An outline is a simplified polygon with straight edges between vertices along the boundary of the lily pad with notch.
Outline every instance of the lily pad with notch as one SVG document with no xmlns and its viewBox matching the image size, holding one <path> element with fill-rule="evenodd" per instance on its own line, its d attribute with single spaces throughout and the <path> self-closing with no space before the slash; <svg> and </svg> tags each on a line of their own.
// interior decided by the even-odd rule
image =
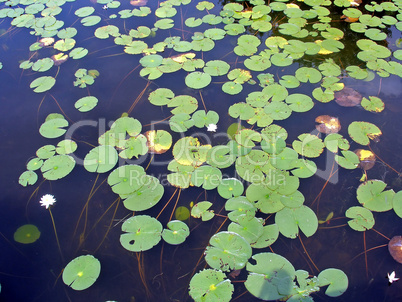
<svg viewBox="0 0 402 302">
<path fill-rule="evenodd" d="M 380 212 L 384 212 L 389 210 L 393 208 L 392 201 L 395 193 L 392 189 L 384 191 L 387 185 L 387 184 L 380 180 L 370 180 L 361 184 L 357 189 L 357 198 L 360 204 L 366 208 L 372 211 Z"/>
<path fill-rule="evenodd" d="M 207 221 L 213 218 L 215 214 L 214 214 L 213 210 L 209 210 L 209 209 L 212 205 L 212 203 L 208 201 L 202 201 L 197 203 L 192 207 L 191 212 L 191 216 L 195 218 L 201 218 L 203 222 L 204 221 Z"/>
<path fill-rule="evenodd" d="M 177 245 L 183 243 L 190 233 L 189 226 L 188 228 L 187 224 L 179 220 L 172 220 L 174 221 L 169 221 L 167 224 L 168 229 L 164 229 L 162 233 L 162 238 L 168 243 L 173 245 Z"/>
<path fill-rule="evenodd" d="M 318 274 L 319 286 L 321 287 L 329 285 L 325 292 L 325 294 L 331 297 L 337 297 L 343 294 L 347 290 L 348 286 L 348 278 L 346 274 L 341 270 L 332 268 L 328 268 L 320 272 L 319 276 Z"/>
<path fill-rule="evenodd" d="M 238 179 L 234 178 L 226 178 L 221 180 L 221 182 L 217 188 L 218 192 L 220 196 L 226 199 L 229 199 L 233 197 L 237 197 L 243 194 L 244 190 L 244 186 L 243 185 Z M 226 202 L 225 206 L 225 208 L 227 204 Z"/>
<path fill-rule="evenodd" d="M 296 238 L 299 234 L 299 228 L 306 237 L 310 237 L 317 231 L 318 225 L 318 220 L 316 214 L 308 207 L 303 205 L 297 208 L 285 208 L 276 213 L 275 218 L 275 223 L 278 225 L 280 233 L 289 238 Z"/>
<path fill-rule="evenodd" d="M 193 298 L 195 302 L 210 302 L 215 301 L 228 302 L 231 300 L 234 289 L 233 285 L 223 272 L 219 270 L 209 269 L 204 269 L 193 276 L 190 282 L 189 287 L 189 295 Z"/>
<path fill-rule="evenodd" d="M 43 164 L 41 168 L 42 173 L 44 178 L 48 180 L 56 180 L 64 177 L 68 175 L 72 171 L 75 166 L 75 162 L 74 158 L 68 155 L 55 155 L 46 160 Z"/>
<path fill-rule="evenodd" d="M 107 145 L 102 145 L 94 148 L 85 156 L 84 161 L 84 166 L 87 171 L 91 172 L 104 173 L 110 171 L 116 164 L 118 160 L 118 156 L 117 152 L 113 146 Z"/>
<path fill-rule="evenodd" d="M 348 133 L 351 138 L 357 143 L 361 144 L 362 145 L 369 145 L 370 143 L 370 139 L 376 141 L 378 141 L 378 137 L 382 135 L 382 133 L 380 129 L 375 125 L 371 123 L 362 121 L 354 121 L 349 125 L 348 129 Z"/>
<path fill-rule="evenodd" d="M 222 231 L 217 233 L 210 238 L 209 245 L 206 249 L 205 254 L 205 259 L 209 266 L 215 269 L 226 271 L 240 269 L 246 266 L 247 260 L 252 256 L 252 250 L 249 243 L 241 236 L 237 233 L 225 231 Z"/>
<path fill-rule="evenodd" d="M 352 219 L 348 221 L 348 225 L 353 229 L 357 231 L 365 231 L 371 229 L 374 225 L 375 222 L 374 217 L 371 211 L 366 208 L 357 206 L 353 206 L 355 207 L 351 207 L 345 212 L 345 216 Z"/>
<path fill-rule="evenodd" d="M 62 278 L 63 282 L 70 287 L 75 290 L 83 290 L 88 288 L 94 284 L 100 274 L 101 266 L 99 260 L 91 255 L 84 255 L 75 258 L 67 264 L 63 271 Z"/>
<path fill-rule="evenodd" d="M 122 230 L 124 233 L 120 237 L 120 242 L 124 248 L 130 251 L 135 252 L 145 251 L 150 249 L 159 243 L 161 239 L 162 230 L 163 228 L 161 223 L 156 219 L 147 215 L 137 215 L 126 220 L 122 225 Z"/>
</svg>

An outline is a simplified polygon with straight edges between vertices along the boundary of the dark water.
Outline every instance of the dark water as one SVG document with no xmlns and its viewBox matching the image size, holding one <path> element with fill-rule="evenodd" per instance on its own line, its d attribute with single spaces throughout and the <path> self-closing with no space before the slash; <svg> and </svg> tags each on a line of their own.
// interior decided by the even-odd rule
<svg viewBox="0 0 402 302">
<path fill-rule="evenodd" d="M 156 17 L 107 20 L 110 11 L 103 11 L 100 5 L 85 0 L 63 4 L 63 11 L 57 18 L 65 21 L 65 25 L 78 28 L 77 46 L 88 48 L 90 54 L 82 60 L 69 60 L 60 67 L 56 83 L 49 93 L 36 94 L 28 86 L 39 74 L 18 68 L 19 62 L 30 58 L 29 45 L 37 41 L 37 37 L 30 35 L 28 29 L 11 27 L 9 19 L 2 19 L 0 25 L 7 32 L 0 37 L 0 60 L 3 64 L 0 74 L 0 129 L 1 145 L 0 260 L 1 301 L 189 301 L 188 284 L 193 274 L 207 266 L 202 256 L 210 237 L 220 229 L 225 230 L 224 218 L 216 217 L 211 221 L 202 223 L 193 217 L 188 222 L 191 234 L 184 244 L 174 246 L 161 242 L 151 250 L 141 253 L 130 253 L 120 245 L 121 221 L 133 215 L 119 201 L 105 181 L 107 175 L 95 176 L 79 165 L 64 180 L 46 181 L 35 191 L 41 179 L 33 187 L 23 188 L 18 183 L 19 176 L 38 148 L 46 144 L 56 144 L 60 139 L 47 140 L 37 132 L 48 113 L 61 112 L 56 100 L 71 123 L 94 121 L 98 126 L 81 127 L 72 137 L 78 142 L 77 156 L 83 158 L 97 141 L 97 137 L 106 130 L 103 126 L 116 119 L 128 110 L 147 84 L 147 80 L 139 76 L 138 60 L 140 56 L 123 54 L 123 46 L 115 45 L 111 39 L 99 40 L 93 36 L 94 28 L 111 23 L 130 29 L 142 25 L 152 27 Z M 305 204 L 311 207 L 321 220 L 331 211 L 338 219 L 324 225 L 310 238 L 300 237 L 314 264 L 309 259 L 299 239 L 291 240 L 282 236 L 271 246 L 273 251 L 285 257 L 298 269 L 305 269 L 313 276 L 328 267 L 341 268 L 349 277 L 349 288 L 342 296 L 332 299 L 324 295 L 324 289 L 313 295 L 314 301 L 402 301 L 402 281 L 388 286 L 386 274 L 395 271 L 397 276 L 402 276 L 402 267 L 391 258 L 385 246 L 368 252 L 366 264 L 364 249 L 368 249 L 389 243 L 387 239 L 372 230 L 362 233 L 351 230 L 347 225 L 337 228 L 328 227 L 346 224 L 344 213 L 349 207 L 357 205 L 356 191 L 362 171 L 341 169 L 334 177 L 339 179 L 335 184 L 328 184 L 319 199 L 315 200 L 326 181 L 316 176 L 301 181 L 300 190 L 306 197 Z M 379 125 L 383 133 L 380 142 L 371 144 L 373 151 L 397 171 L 402 171 L 400 126 L 401 106 L 401 78 L 394 76 L 382 79 L 377 76 L 372 82 L 364 82 L 345 78 L 343 83 L 357 90 L 364 96 L 377 95 L 385 102 L 385 110 L 379 114 L 370 113 L 358 107 L 350 108 L 340 107 L 334 102 L 326 104 L 315 102 L 314 108 L 307 113 L 292 113 L 291 118 L 276 123 L 288 129 L 289 135 L 287 142 L 292 142 L 299 134 L 313 131 L 315 117 L 322 114 L 336 115 L 344 126 L 358 119 Z M 184 82 L 173 79 L 184 79 L 185 72 L 181 69 L 172 76 L 164 76 L 152 82 L 130 115 L 146 125 L 170 116 L 170 109 L 151 106 L 147 99 L 148 93 L 160 87 L 169 87 L 177 94 L 192 94 L 198 98 L 197 92 L 184 86 Z M 100 278 L 87 290 L 75 291 L 65 286 L 60 277 L 62 270 L 71 259 L 84 254 L 92 254 L 102 263 Z M 218 83 L 214 83 L 201 91 L 207 108 L 220 113 L 219 130 L 225 130 L 235 120 L 227 115 L 227 109 L 231 104 L 241 101 L 255 88 L 246 86 L 241 94 L 232 97 L 223 93 Z M 211 200 L 215 212 L 224 214 L 224 200 L 214 190 L 206 192 L 193 188 L 181 191 L 177 206 L 188 206 L 191 201 Z M 389 238 L 402 233 L 402 223 L 392 210 L 385 213 L 374 213 L 376 230 Z M 370 179 L 383 179 L 395 192 L 402 189 L 402 180 L 382 162 L 378 162 L 368 173 Z M 13 234 L 18 227 L 28 223 L 35 224 L 41 232 L 41 238 L 33 244 L 23 245 L 13 241 Z M 204 53 L 204 61 L 223 57 L 233 67 L 238 63 L 234 54 L 226 55 L 237 41 L 237 37 L 226 37 L 212 53 Z M 78 7 L 92 5 L 104 20 L 96 26 L 84 28 L 73 13 Z M 78 68 L 97 69 L 101 74 L 87 90 L 73 87 L 74 73 Z M 52 209 L 64 258 L 59 254 L 49 212 L 39 205 L 40 196 L 49 193 L 55 195 L 57 202 Z M 242 283 L 248 276 L 244 269 L 236 280 L 233 301 L 259 301 L 248 293 Z M 99 97 L 99 104 L 95 109 L 85 114 L 74 109 L 74 101 L 89 94 Z M 173 158 L 170 151 L 156 159 L 146 173 L 164 178 L 167 172 L 165 164 Z M 156 217 L 176 189 L 166 185 L 164 197 L 157 206 L 144 213 Z M 157 31 L 158 37 L 144 40 L 151 45 L 162 36 L 183 35 L 180 30 Z M 165 225 L 169 221 L 177 195 L 158 219 Z M 266 72 L 280 75 L 293 73 L 297 64 L 284 69 L 274 67 Z M 184 18 L 201 14 L 190 5 L 179 12 Z M 395 29 L 388 36 L 389 47 L 393 49 L 401 33 Z M 88 203 L 88 210 L 78 220 L 94 184 L 97 190 Z M 203 135 L 207 134 L 215 145 L 226 141 L 202 130 Z M 294 92 L 309 94 L 311 86 L 303 85 Z M 350 63 L 357 60 L 352 52 L 343 58 Z M 146 166 L 151 158 L 148 154 L 137 163 Z M 327 162 L 324 156 L 316 162 L 322 170 Z M 230 168 L 223 171 L 226 176 L 234 177 L 234 170 Z M 158 1 L 149 1 L 148 5 L 154 12 Z M 39 52 L 44 57 L 53 54 L 50 49 Z M 169 129 L 168 124 L 160 123 L 156 129 Z M 86 227 L 85 239 L 80 245 L 80 235 Z M 339 132 L 347 137 L 347 126 Z M 127 3 L 122 4 L 121 8 L 133 8 Z M 54 66 L 47 74 L 55 76 Z M 174 141 L 180 138 L 180 134 L 173 134 Z M 202 31 L 209 27 L 204 25 L 196 30 Z M 182 33 L 188 39 L 193 33 Z M 150 130 L 152 126 L 144 126 L 143 131 Z M 273 215 L 266 223 L 274 223 Z M 297 62 L 309 66 L 310 62 Z M 356 143 L 351 149 L 359 148 Z M 196 132 L 192 129 L 186 135 Z"/>
</svg>

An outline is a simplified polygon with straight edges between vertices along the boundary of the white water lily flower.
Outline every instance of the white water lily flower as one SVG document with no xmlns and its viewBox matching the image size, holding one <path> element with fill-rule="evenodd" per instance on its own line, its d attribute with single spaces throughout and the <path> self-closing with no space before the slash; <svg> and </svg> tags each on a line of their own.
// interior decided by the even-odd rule
<svg viewBox="0 0 402 302">
<path fill-rule="evenodd" d="M 395 271 L 393 271 L 390 275 L 389 273 L 387 274 L 388 278 L 390 284 L 394 282 L 399 280 L 399 278 L 396 278 L 395 273 Z"/>
<path fill-rule="evenodd" d="M 217 125 L 215 124 L 209 124 L 207 127 L 207 131 L 214 132 L 216 132 L 217 128 Z"/>
<path fill-rule="evenodd" d="M 40 202 L 41 206 L 45 206 L 46 208 L 47 209 L 56 202 L 56 200 L 53 195 L 49 194 L 47 194 L 41 197 Z"/>
</svg>

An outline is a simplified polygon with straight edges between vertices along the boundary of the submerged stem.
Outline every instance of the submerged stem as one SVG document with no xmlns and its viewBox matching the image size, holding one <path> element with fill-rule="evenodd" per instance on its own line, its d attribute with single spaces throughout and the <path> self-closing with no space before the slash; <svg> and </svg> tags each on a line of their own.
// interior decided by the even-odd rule
<svg viewBox="0 0 402 302">
<path fill-rule="evenodd" d="M 59 251 L 61 258 L 63 262 L 65 261 L 63 256 L 60 244 L 58 237 L 55 223 L 51 210 L 50 206 L 49 208 L 49 211 L 52 222 L 55 235 Z"/>
</svg>

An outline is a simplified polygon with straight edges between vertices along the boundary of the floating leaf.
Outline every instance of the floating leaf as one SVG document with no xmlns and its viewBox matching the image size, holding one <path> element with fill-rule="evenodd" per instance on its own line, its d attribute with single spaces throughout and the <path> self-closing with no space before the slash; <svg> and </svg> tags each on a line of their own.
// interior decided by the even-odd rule
<svg viewBox="0 0 402 302">
<path fill-rule="evenodd" d="M 318 83 L 321 79 L 322 78 L 321 71 L 320 73 L 317 69 L 309 67 L 302 67 L 295 71 L 295 76 L 300 82 L 304 82 L 304 83 L 308 82 L 313 83 Z"/>
<path fill-rule="evenodd" d="M 228 227 L 228 231 L 236 233 L 241 236 L 245 239 L 251 244 L 257 241 L 260 236 L 262 235 L 263 231 L 263 220 L 255 217 L 239 216 L 231 216 L 234 222 L 230 223 Z"/>
<path fill-rule="evenodd" d="M 252 259 L 256 261 L 255 265 L 251 263 L 247 263 L 247 270 L 249 274 L 245 283 L 247 290 L 256 297 L 263 300 L 275 300 L 285 298 L 292 292 L 293 286 L 293 280 L 295 277 L 295 270 L 291 263 L 285 258 L 277 254 L 269 253 L 260 253 L 253 255 Z"/>
<path fill-rule="evenodd" d="M 161 239 L 162 228 L 163 229 L 162 225 L 159 221 L 152 217 L 145 215 L 137 215 L 126 220 L 122 225 L 122 231 L 127 233 L 125 233 L 120 236 L 120 242 L 124 248 L 130 251 L 136 252 L 145 251 L 150 249 L 154 246 L 158 244 Z"/>
<path fill-rule="evenodd" d="M 195 218 L 201 218 L 203 222 L 204 221 L 207 221 L 213 218 L 214 216 L 214 214 L 212 210 L 208 210 L 212 205 L 212 203 L 208 201 L 201 201 L 203 202 L 199 202 L 192 207 L 191 212 L 191 216 Z"/>
<path fill-rule="evenodd" d="M 212 145 L 201 145 L 197 138 L 193 137 L 184 137 L 176 142 L 173 148 L 173 155 L 177 162 L 182 165 L 188 165 L 199 166 L 206 161 L 207 153 L 211 146 Z"/>
<path fill-rule="evenodd" d="M 77 147 L 77 143 L 74 141 L 67 139 L 61 141 L 57 144 L 56 151 L 57 153 L 62 155 L 63 154 L 70 154 L 76 151 Z"/>
<path fill-rule="evenodd" d="M 217 301 L 226 302 L 230 302 L 234 288 L 229 279 L 226 279 L 226 275 L 222 272 L 217 270 L 209 269 L 204 269 L 192 277 L 189 287 L 190 287 L 189 292 L 190 296 L 197 302 Z"/>
<path fill-rule="evenodd" d="M 334 133 L 326 136 L 324 140 L 324 143 L 327 149 L 334 153 L 336 153 L 338 152 L 338 148 L 344 150 L 348 150 L 350 146 L 348 141 L 339 134 Z"/>
<path fill-rule="evenodd" d="M 51 157 L 44 162 L 41 168 L 41 172 L 43 173 L 43 177 L 47 179 L 48 180 L 56 180 L 64 177 L 70 173 L 73 169 L 75 165 L 75 161 L 72 156 L 66 155 L 56 155 L 52 157 Z"/>
<path fill-rule="evenodd" d="M 119 167 L 114 170 L 109 174 L 108 179 L 108 184 L 112 187 L 112 191 L 118 194 L 123 194 L 127 195 L 137 190 L 142 187 L 144 183 L 146 174 L 144 170 L 141 166 L 135 165 L 126 165 Z"/>
<path fill-rule="evenodd" d="M 158 203 L 161 199 L 164 193 L 164 187 L 162 186 L 157 178 L 152 176 L 147 175 L 142 178 L 143 185 L 137 190 L 133 192 L 128 195 L 122 195 L 125 199 L 123 200 L 124 206 L 128 209 L 132 211 L 143 211 L 148 209 L 152 207 Z"/>
<path fill-rule="evenodd" d="M 147 139 L 147 145 L 150 152 L 158 154 L 161 154 L 167 151 L 171 147 L 172 143 L 172 137 L 169 132 L 162 130 L 151 130 L 144 133 Z"/>
<path fill-rule="evenodd" d="M 41 233 L 38 228 L 34 225 L 30 224 L 27 224 L 20 227 L 15 231 L 14 236 L 14 240 L 17 242 L 25 244 L 29 244 L 34 242 L 39 239 Z"/>
<path fill-rule="evenodd" d="M 374 225 L 375 221 L 373 215 L 371 211 L 363 207 L 362 207 L 355 206 L 350 208 L 345 212 L 345 216 L 352 219 L 348 221 L 349 226 L 353 229 L 357 231 L 365 231 L 371 229 Z"/>
<path fill-rule="evenodd" d="M 19 184 L 25 187 L 29 184 L 30 185 L 31 185 L 35 184 L 38 178 L 37 174 L 35 172 L 31 171 L 26 171 L 22 173 L 19 178 Z"/>
<path fill-rule="evenodd" d="M 54 85 L 56 81 L 55 78 L 54 78 L 50 76 L 44 76 L 40 77 L 31 82 L 30 87 L 30 88 L 34 88 L 34 92 L 38 93 L 50 90 Z"/>
<path fill-rule="evenodd" d="M 191 183 L 194 185 L 198 187 L 202 186 L 202 188 L 206 190 L 210 190 L 215 188 L 221 183 L 222 175 L 221 171 L 217 168 L 205 165 L 195 169 L 191 176 Z"/>
<path fill-rule="evenodd" d="M 187 207 L 183 206 L 179 206 L 181 207 L 176 208 L 175 213 L 175 218 L 178 220 L 183 221 L 187 220 L 190 216 L 190 211 Z"/>
<path fill-rule="evenodd" d="M 280 231 L 285 237 L 292 238 L 296 238 L 299 233 L 299 227 L 306 237 L 310 237 L 317 231 L 318 225 L 318 220 L 315 214 L 309 207 L 303 205 L 298 208 L 285 208 L 276 213 L 275 218 L 275 222 L 278 226 Z"/>
<path fill-rule="evenodd" d="M 313 108 L 314 104 L 314 103 L 310 97 L 306 95 L 302 94 L 295 93 L 288 96 L 285 100 L 286 103 L 289 104 L 290 109 L 292 109 L 292 111 L 299 112 L 306 112 Z"/>
<path fill-rule="evenodd" d="M 324 146 L 324 144 L 321 139 L 316 136 L 309 134 L 305 133 L 298 136 L 299 141 L 293 141 L 292 145 L 293 149 L 299 153 L 301 155 L 305 157 L 317 157 L 322 153 Z"/>
<path fill-rule="evenodd" d="M 223 271 L 227 271 L 239 269 L 245 267 L 247 260 L 252 256 L 252 251 L 249 243 L 242 237 L 236 233 L 224 231 L 215 234 L 211 237 L 209 242 L 210 244 L 207 248 L 205 252 L 205 259 L 209 266 L 213 268 L 222 270 Z"/>
<path fill-rule="evenodd" d="M 201 89 L 209 85 L 211 81 L 212 80 L 210 75 L 206 73 L 200 72 L 196 71 L 198 72 L 193 72 L 187 75 L 185 79 L 185 82 L 188 87 L 195 89 Z"/>
<path fill-rule="evenodd" d="M 189 227 L 183 222 L 179 220 L 172 220 L 174 221 L 169 221 L 167 225 L 168 229 L 164 229 L 162 233 L 162 238 L 168 243 L 173 245 L 177 245 L 183 243 L 190 233 Z"/>
<path fill-rule="evenodd" d="M 345 292 L 348 287 L 348 279 L 346 274 L 342 271 L 338 269 L 331 268 L 323 270 L 318 276 L 319 284 L 320 288 L 321 287 L 328 285 L 329 285 L 326 291 L 325 290 L 325 294 L 331 297 L 337 297 L 341 295 Z"/>
<path fill-rule="evenodd" d="M 91 172 L 104 173 L 110 171 L 116 164 L 118 160 L 118 156 L 117 152 L 114 147 L 107 145 L 102 145 L 92 149 L 84 158 L 84 166 L 87 171 Z"/>
<path fill-rule="evenodd" d="M 99 276 L 101 267 L 100 262 L 96 258 L 91 255 L 85 255 L 77 257 L 68 263 L 66 267 L 64 268 L 62 276 L 63 282 L 75 290 L 83 290 L 88 288 L 96 281 Z"/>
<path fill-rule="evenodd" d="M 359 105 L 362 99 L 362 97 L 360 93 L 349 87 L 345 87 L 344 89 L 335 93 L 335 101 L 340 105 L 346 107 L 351 107 Z"/>
<path fill-rule="evenodd" d="M 381 112 L 383 111 L 385 106 L 383 102 L 380 98 L 373 96 L 369 96 L 369 99 L 368 99 L 364 97 L 361 102 L 361 106 L 368 111 L 373 112 Z"/>
<path fill-rule="evenodd" d="M 226 199 L 239 196 L 243 194 L 244 188 L 243 184 L 237 179 L 235 178 L 225 178 L 227 179 L 223 179 L 217 188 L 218 192 L 220 196 Z"/>
<path fill-rule="evenodd" d="M 92 96 L 85 96 L 87 97 L 83 97 L 76 101 L 76 102 L 74 105 L 76 109 L 77 109 L 81 112 L 87 112 L 93 109 L 97 105 L 98 101 L 98 100 L 96 97 Z"/>
<path fill-rule="evenodd" d="M 351 138 L 356 142 L 362 145 L 369 145 L 370 143 L 370 139 L 376 141 L 377 141 L 379 136 L 383 134 L 382 133 L 380 129 L 375 125 L 368 122 L 362 122 L 354 121 L 349 125 L 348 129 L 348 133 Z"/>
<path fill-rule="evenodd" d="M 357 190 L 357 198 L 360 204 L 361 204 L 366 208 L 372 211 L 381 212 L 387 211 L 392 209 L 392 200 L 395 194 L 395 193 L 392 189 L 390 190 L 384 191 L 386 185 L 383 181 L 377 180 L 369 180 L 359 186 Z"/>
</svg>

